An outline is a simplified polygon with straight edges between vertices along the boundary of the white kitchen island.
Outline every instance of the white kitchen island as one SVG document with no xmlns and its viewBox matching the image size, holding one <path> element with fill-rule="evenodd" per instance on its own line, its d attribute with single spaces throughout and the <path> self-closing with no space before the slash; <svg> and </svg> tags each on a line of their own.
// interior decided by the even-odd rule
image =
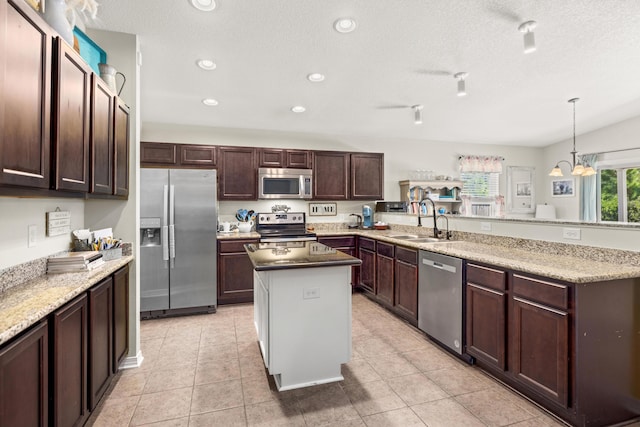
<svg viewBox="0 0 640 427">
<path fill-rule="evenodd" d="M 265 365 L 273 376 L 278 389 L 282 391 L 342 380 L 341 365 L 349 361 L 351 356 L 351 266 L 361 264 L 360 260 L 316 242 L 290 242 L 278 244 L 254 244 L 245 246 L 254 266 L 254 320 Z"/>
</svg>

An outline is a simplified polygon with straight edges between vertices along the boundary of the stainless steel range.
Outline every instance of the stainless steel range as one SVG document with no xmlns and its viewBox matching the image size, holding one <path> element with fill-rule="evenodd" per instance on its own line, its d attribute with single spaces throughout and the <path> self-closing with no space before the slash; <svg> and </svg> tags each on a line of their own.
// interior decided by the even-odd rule
<svg viewBox="0 0 640 427">
<path fill-rule="evenodd" d="M 313 241 L 318 239 L 316 234 L 306 230 L 306 217 L 304 212 L 271 212 L 269 213 L 258 213 L 256 216 L 256 230 L 260 235 L 260 242 L 266 243 L 271 242 Z"/>
</svg>

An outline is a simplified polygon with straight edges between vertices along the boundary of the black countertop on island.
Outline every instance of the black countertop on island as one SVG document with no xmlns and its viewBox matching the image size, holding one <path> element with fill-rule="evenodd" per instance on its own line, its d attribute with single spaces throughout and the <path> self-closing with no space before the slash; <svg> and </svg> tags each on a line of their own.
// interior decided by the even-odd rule
<svg viewBox="0 0 640 427">
<path fill-rule="evenodd" d="M 300 242 L 260 243 L 244 245 L 255 270 L 259 271 L 298 268 L 321 267 L 350 266 L 361 265 L 361 260 L 347 254 L 315 241 L 304 241 Z"/>
</svg>

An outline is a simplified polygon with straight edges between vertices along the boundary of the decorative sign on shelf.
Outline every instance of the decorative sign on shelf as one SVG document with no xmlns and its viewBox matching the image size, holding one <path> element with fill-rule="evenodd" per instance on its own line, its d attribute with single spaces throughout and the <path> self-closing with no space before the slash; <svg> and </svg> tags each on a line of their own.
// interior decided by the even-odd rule
<svg viewBox="0 0 640 427">
<path fill-rule="evenodd" d="M 56 236 L 70 233 L 71 216 L 69 211 L 62 211 L 58 208 L 56 208 L 56 211 L 46 213 L 46 226 L 46 232 L 48 237 Z"/>
</svg>

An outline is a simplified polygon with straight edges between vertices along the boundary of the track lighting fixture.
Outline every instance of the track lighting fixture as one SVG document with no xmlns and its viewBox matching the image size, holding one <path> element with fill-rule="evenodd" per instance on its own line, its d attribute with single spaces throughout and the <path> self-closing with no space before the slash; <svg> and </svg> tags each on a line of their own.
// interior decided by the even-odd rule
<svg viewBox="0 0 640 427">
<path fill-rule="evenodd" d="M 555 166 L 549 174 L 549 176 L 558 177 L 562 177 L 563 175 L 559 165 L 561 163 L 567 163 L 571 168 L 571 175 L 578 176 L 591 176 L 597 174 L 594 168 L 588 165 L 586 167 L 580 163 L 580 160 L 576 160 L 577 150 L 576 152 L 575 135 L 575 104 L 580 98 L 573 98 L 567 101 L 573 104 L 573 149 L 570 153 L 572 154 L 572 162 L 565 160 L 561 160 L 557 162 Z"/>
<path fill-rule="evenodd" d="M 530 53 L 536 51 L 535 38 L 533 30 L 538 24 L 534 21 L 526 21 L 519 26 L 518 29 L 520 32 L 524 33 L 524 53 Z"/>
<path fill-rule="evenodd" d="M 414 122 L 416 125 L 424 123 L 422 121 L 422 113 L 423 105 L 418 104 L 411 107 L 414 111 Z"/>
<path fill-rule="evenodd" d="M 465 78 L 468 76 L 468 72 L 459 72 L 455 74 L 454 73 L 454 78 L 457 79 L 457 96 L 461 97 L 467 95 L 466 90 L 465 82 Z"/>
</svg>

